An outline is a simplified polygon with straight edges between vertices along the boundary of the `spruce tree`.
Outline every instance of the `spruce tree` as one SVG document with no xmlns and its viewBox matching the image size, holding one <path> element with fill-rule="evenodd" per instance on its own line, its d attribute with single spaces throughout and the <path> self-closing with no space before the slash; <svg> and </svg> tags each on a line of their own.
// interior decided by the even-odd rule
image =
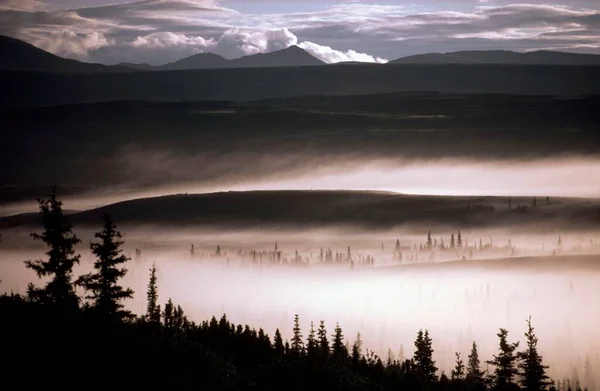
<svg viewBox="0 0 600 391">
<path fill-rule="evenodd" d="M 72 282 L 72 271 L 74 264 L 79 264 L 80 256 L 75 253 L 75 246 L 82 241 L 72 232 L 72 226 L 67 217 L 63 214 L 62 203 L 56 196 L 56 186 L 54 186 L 48 199 L 38 199 L 39 207 L 39 214 L 42 220 L 44 230 L 43 234 L 31 233 L 32 237 L 45 243 L 50 249 L 45 253 L 49 256 L 47 261 L 39 260 L 31 260 L 25 261 L 26 267 L 35 271 L 39 278 L 50 277 L 50 281 L 42 288 L 37 288 L 32 284 L 28 284 L 28 296 L 30 301 L 53 305 L 63 310 L 72 310 L 78 307 L 79 301 Z"/>
<path fill-rule="evenodd" d="M 462 248 L 462 238 L 461 233 L 462 232 L 458 231 L 457 238 L 457 246 L 458 248 Z"/>
<path fill-rule="evenodd" d="M 357 337 L 352 347 L 352 352 L 351 356 L 353 365 L 357 366 L 359 362 L 362 357 L 362 342 L 360 333 L 357 333 Z"/>
<path fill-rule="evenodd" d="M 465 366 L 462 359 L 461 358 L 461 354 L 457 352 L 456 351 L 455 356 L 456 356 L 455 367 L 451 372 L 451 379 L 454 380 L 461 380 L 464 378 L 465 374 Z"/>
<path fill-rule="evenodd" d="M 508 343 L 507 340 L 508 330 L 501 328 L 499 333 L 497 335 L 499 338 L 499 354 L 493 356 L 493 360 L 486 361 L 486 363 L 495 367 L 493 374 L 491 378 L 494 389 L 501 390 L 514 389 L 519 387 L 512 381 L 518 374 L 518 370 L 517 365 L 518 361 L 518 357 L 516 353 L 519 343 Z"/>
<path fill-rule="evenodd" d="M 348 353 L 345 346 L 343 341 L 344 337 L 341 328 L 338 323 L 335 328 L 332 337 L 333 339 L 331 348 L 333 356 L 338 357 L 345 357 Z"/>
<path fill-rule="evenodd" d="M 520 370 L 522 388 L 527 391 L 545 391 L 552 385 L 546 373 L 547 366 L 542 364 L 542 358 L 537 349 L 538 339 L 535 334 L 531 322 L 531 318 L 527 319 L 528 330 L 525 334 L 527 347 L 524 351 L 518 353 L 518 357 L 520 361 L 518 366 Z"/>
<path fill-rule="evenodd" d="M 283 342 L 282 337 L 278 328 L 277 327 L 274 338 L 273 347 L 277 356 L 280 356 L 284 354 L 284 346 Z"/>
<path fill-rule="evenodd" d="M 294 321 L 293 334 L 291 346 L 291 352 L 296 355 L 301 355 L 304 351 L 304 343 L 303 343 L 301 331 L 299 323 L 299 316 L 297 313 L 294 317 Z"/>
<path fill-rule="evenodd" d="M 432 248 L 432 244 L 431 231 L 428 231 L 427 241 L 427 245 L 428 249 L 431 249 Z"/>
<path fill-rule="evenodd" d="M 419 377 L 427 383 L 432 384 L 437 381 L 435 361 L 433 359 L 432 341 L 427 330 L 419 330 L 415 344 L 416 349 L 413 358 L 414 365 Z"/>
<path fill-rule="evenodd" d="M 155 262 L 150 270 L 150 278 L 147 291 L 147 303 L 146 318 L 148 322 L 155 324 L 160 324 L 161 312 L 160 306 L 158 303 L 158 295 L 157 280 L 156 271 L 157 271 Z"/>
<path fill-rule="evenodd" d="M 124 242 L 120 240 L 121 234 L 117 229 L 109 214 L 106 214 L 102 216 L 104 225 L 102 232 L 94 234 L 100 241 L 96 243 L 92 242 L 90 245 L 90 249 L 97 259 L 94 264 L 96 272 L 87 274 L 80 277 L 76 282 L 76 284 L 84 287 L 89 294 L 85 297 L 92 300 L 92 307 L 102 315 L 119 319 L 132 316 L 130 312 L 123 309 L 122 300 L 133 297 L 133 292 L 130 288 L 125 289 L 118 284 L 118 280 L 124 277 L 128 269 L 117 267 L 130 260 L 122 252 L 121 247 Z"/>
<path fill-rule="evenodd" d="M 468 361 L 466 371 L 466 380 L 470 387 L 475 389 L 480 387 L 484 385 L 485 381 L 484 376 L 484 372 L 480 368 L 480 360 L 478 354 L 477 346 L 475 342 L 473 342 L 471 352 L 468 357 Z"/>
<path fill-rule="evenodd" d="M 174 306 L 171 298 L 169 298 L 169 299 L 165 305 L 163 313 L 163 321 L 165 328 L 169 329 L 173 328 L 174 320 L 174 312 L 175 308 Z"/>
<path fill-rule="evenodd" d="M 455 240 L 453 232 L 451 235 L 450 244 L 450 248 L 455 248 Z"/>
<path fill-rule="evenodd" d="M 318 349 L 318 341 L 316 340 L 316 336 L 315 334 L 316 332 L 314 328 L 314 323 L 311 321 L 309 334 L 307 338 L 307 344 L 306 348 L 307 354 L 309 358 L 313 358 L 317 355 Z"/>
<path fill-rule="evenodd" d="M 327 338 L 327 333 L 324 322 L 322 319 L 320 322 L 319 328 L 317 332 L 319 348 L 319 352 L 321 356 L 326 357 L 329 355 L 329 342 Z"/>
</svg>

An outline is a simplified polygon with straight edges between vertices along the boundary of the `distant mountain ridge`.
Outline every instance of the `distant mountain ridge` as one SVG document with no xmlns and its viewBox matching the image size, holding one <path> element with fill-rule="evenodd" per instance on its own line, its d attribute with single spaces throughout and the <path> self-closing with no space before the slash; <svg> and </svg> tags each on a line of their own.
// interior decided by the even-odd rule
<svg viewBox="0 0 600 391">
<path fill-rule="evenodd" d="M 290 46 L 288 48 L 268 53 L 260 53 L 241 57 L 234 59 L 228 59 L 213 53 L 202 53 L 190 56 L 174 62 L 157 66 L 151 66 L 147 64 L 137 64 L 121 63 L 120 65 L 134 68 L 142 70 L 153 70 L 157 71 L 174 70 L 209 69 L 232 68 L 278 67 L 297 66 L 314 66 L 325 65 L 325 63 L 297 46 Z"/>
<path fill-rule="evenodd" d="M 74 73 L 96 73 L 119 72 L 132 72 L 131 68 L 116 66 L 109 66 L 101 64 L 80 62 L 76 60 L 66 59 L 43 50 L 26 42 L 13 38 L 0 35 L 0 70 L 36 71 Z"/>
<path fill-rule="evenodd" d="M 0 35 L 0 70 L 66 73 L 116 73 L 144 71 L 162 71 L 205 69 L 264 68 L 317 66 L 327 64 L 296 45 L 274 52 L 249 55 L 234 59 L 228 59 L 213 53 L 200 53 L 167 64 L 155 66 L 145 63 L 141 64 L 123 62 L 116 65 L 106 65 L 95 63 L 88 63 L 60 57 L 21 40 Z M 399 64 L 469 64 L 478 65 L 482 64 L 517 65 L 600 65 L 600 55 L 545 51 L 539 51 L 523 53 L 497 50 L 487 51 L 461 51 L 445 53 L 429 53 L 404 57 L 388 62 L 392 65 Z M 348 62 L 339 64 L 365 66 L 374 64 Z"/>
<path fill-rule="evenodd" d="M 592 54 L 569 53 L 543 50 L 523 53 L 511 51 L 495 50 L 489 50 L 487 51 L 461 51 L 445 53 L 429 53 L 403 57 L 389 62 L 389 64 L 500 64 L 531 65 L 600 65 L 600 55 Z"/>
</svg>

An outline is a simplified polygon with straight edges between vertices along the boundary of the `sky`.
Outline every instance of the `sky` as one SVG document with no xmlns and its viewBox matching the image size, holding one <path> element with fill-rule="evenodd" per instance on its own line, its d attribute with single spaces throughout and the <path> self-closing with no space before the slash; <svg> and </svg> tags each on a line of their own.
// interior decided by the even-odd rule
<svg viewBox="0 0 600 391">
<path fill-rule="evenodd" d="M 344 61 L 385 62 L 404 56 L 432 52 L 448 52 L 460 50 L 513 50 L 517 51 L 554 50 L 600 54 L 600 0 L 525 0 L 522 4 L 515 0 L 436 0 L 406 1 L 376 0 L 171 0 L 0 0 L 0 34 L 19 38 L 60 56 L 92 62 L 111 64 L 122 62 L 148 63 L 154 65 L 168 63 L 197 53 L 210 52 L 229 58 L 274 51 L 297 45 L 324 61 L 330 63 Z"/>
</svg>

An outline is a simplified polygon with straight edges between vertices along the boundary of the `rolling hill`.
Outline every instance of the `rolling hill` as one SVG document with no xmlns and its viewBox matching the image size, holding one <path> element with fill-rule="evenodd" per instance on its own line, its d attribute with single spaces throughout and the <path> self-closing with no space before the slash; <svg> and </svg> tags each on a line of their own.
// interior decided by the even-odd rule
<svg viewBox="0 0 600 391">
<path fill-rule="evenodd" d="M 539 207 L 531 208 L 531 197 L 514 197 L 512 207 L 508 207 L 506 197 L 468 197 L 405 195 L 390 192 L 341 191 L 269 191 L 225 192 L 205 194 L 183 194 L 125 201 L 87 211 L 72 214 L 70 220 L 77 226 L 97 226 L 103 213 L 110 213 L 120 225 L 129 226 L 148 225 L 174 227 L 222 227 L 237 228 L 320 227 L 335 226 L 386 229 L 407 225 L 411 228 L 425 230 L 432 226 L 440 227 L 444 226 L 457 228 L 510 226 L 517 230 L 533 228 L 542 231 L 572 227 L 580 229 L 596 227 L 600 220 L 600 200 L 554 198 L 547 204 L 540 201 Z M 33 214 L 0 218 L 0 227 L 6 228 L 37 224 L 38 215 Z"/>
<path fill-rule="evenodd" d="M 264 99 L 317 95 L 329 96 L 375 94 L 414 91 L 431 91 L 468 94 L 495 93 L 529 95 L 565 95 L 600 94 L 600 66 L 535 66 L 456 64 L 423 65 L 417 64 L 404 64 L 393 66 L 383 66 L 376 64 L 343 64 L 315 67 L 309 66 L 297 67 L 213 69 L 160 72 L 103 73 L 89 74 L 34 72 L 0 71 L 0 109 L 101 102 L 141 100 L 148 101 L 248 101 Z"/>
<path fill-rule="evenodd" d="M 119 66 L 110 66 L 99 64 L 87 63 L 60 57 L 45 51 L 23 41 L 9 37 L 0 35 L 0 70 L 34 71 L 49 72 L 84 73 L 128 72 L 132 72 L 131 68 Z"/>
<path fill-rule="evenodd" d="M 497 50 L 491 50 L 489 51 L 461 51 L 445 53 L 429 53 L 403 57 L 389 62 L 388 64 L 497 64 L 530 65 L 600 65 L 600 55 L 559 52 L 553 51 L 538 51 L 522 53 L 518 52 Z"/>
</svg>

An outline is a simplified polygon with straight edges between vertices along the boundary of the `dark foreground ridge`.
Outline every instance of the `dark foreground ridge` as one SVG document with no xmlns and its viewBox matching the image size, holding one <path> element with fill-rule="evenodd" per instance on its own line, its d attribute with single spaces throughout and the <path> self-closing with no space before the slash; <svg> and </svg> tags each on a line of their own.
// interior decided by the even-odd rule
<svg viewBox="0 0 600 391">
<path fill-rule="evenodd" d="M 132 226 L 141 225 L 183 227 L 242 228 L 318 228 L 330 226 L 386 229 L 408 225 L 426 230 L 430 226 L 477 227 L 512 226 L 516 229 L 536 227 L 542 230 L 571 227 L 580 229 L 596 227 L 600 219 L 600 201 L 593 199 L 545 198 L 523 197 L 487 197 L 406 195 L 393 192 L 341 191 L 266 191 L 226 192 L 202 194 L 182 194 L 125 201 L 87 211 L 75 213 L 69 217 L 74 224 L 86 226 L 95 225 L 102 214 L 109 213 L 123 225 Z M 40 222 L 34 213 L 0 218 L 0 227 L 8 228 L 23 225 L 35 226 Z"/>
<path fill-rule="evenodd" d="M 187 101 L 214 100 L 246 101 L 284 97 L 319 95 L 331 96 L 388 93 L 414 91 L 435 91 L 447 93 L 496 93 L 533 95 L 600 94 L 600 66 L 559 66 L 464 64 L 443 64 L 435 65 L 405 64 L 385 66 L 374 64 L 340 64 L 324 66 L 187 70 L 162 72 L 144 71 L 135 71 L 128 73 L 105 73 L 85 74 L 11 71 L 0 71 L 0 109 L 114 101 L 124 100 L 167 101 Z"/>
</svg>

